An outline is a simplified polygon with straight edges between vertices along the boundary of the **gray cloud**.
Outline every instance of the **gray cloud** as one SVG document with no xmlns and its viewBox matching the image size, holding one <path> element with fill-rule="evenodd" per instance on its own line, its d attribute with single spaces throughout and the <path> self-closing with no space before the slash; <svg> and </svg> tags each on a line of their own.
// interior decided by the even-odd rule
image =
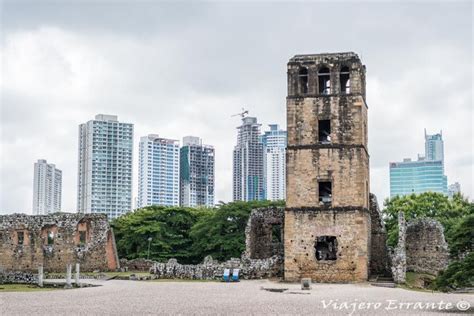
<svg viewBox="0 0 474 316">
<path fill-rule="evenodd" d="M 117 114 L 120 120 L 135 123 L 135 151 L 140 136 L 155 132 L 165 137 L 180 139 L 187 135 L 197 135 L 216 147 L 217 200 L 231 200 L 231 153 L 239 120 L 229 117 L 245 105 L 263 124 L 278 123 L 285 126 L 286 62 L 294 54 L 333 51 L 356 51 L 367 65 L 369 117 L 369 148 L 371 156 L 371 187 L 381 200 L 389 194 L 388 163 L 423 152 L 423 127 L 431 133 L 443 129 L 448 180 L 460 182 L 465 193 L 473 198 L 472 63 L 472 6 L 469 2 L 396 4 L 356 3 L 213 3 L 101 2 L 6 2 L 3 7 L 1 53 L 2 58 L 0 204 L 0 212 L 31 211 L 33 162 L 44 157 L 63 170 L 63 210 L 76 210 L 77 126 L 99 113 Z M 137 180 L 137 157 L 135 152 L 135 188 Z"/>
</svg>

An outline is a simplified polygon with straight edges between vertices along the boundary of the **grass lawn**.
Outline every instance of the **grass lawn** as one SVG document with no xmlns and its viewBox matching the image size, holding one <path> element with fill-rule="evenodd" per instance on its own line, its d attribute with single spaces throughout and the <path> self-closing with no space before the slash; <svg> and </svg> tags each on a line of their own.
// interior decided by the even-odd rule
<svg viewBox="0 0 474 316">
<path fill-rule="evenodd" d="M 27 284 L 4 284 L 0 285 L 0 293 L 3 292 L 24 292 L 43 291 L 47 291 L 58 290 L 62 289 L 60 287 L 56 288 L 52 287 L 47 287 L 41 288 L 35 285 Z"/>
</svg>

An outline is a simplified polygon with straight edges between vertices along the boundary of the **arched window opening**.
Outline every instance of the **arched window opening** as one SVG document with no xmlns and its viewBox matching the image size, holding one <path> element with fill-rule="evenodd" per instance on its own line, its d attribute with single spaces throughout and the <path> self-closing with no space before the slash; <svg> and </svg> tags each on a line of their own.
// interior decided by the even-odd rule
<svg viewBox="0 0 474 316">
<path fill-rule="evenodd" d="M 305 67 L 301 67 L 303 68 L 300 68 L 298 76 L 299 80 L 300 88 L 301 93 L 307 93 L 308 91 L 308 69 Z"/>
<path fill-rule="evenodd" d="M 341 68 L 340 75 L 340 88 L 342 93 L 345 94 L 349 94 L 350 92 L 350 75 L 349 68 L 346 66 L 345 66 Z"/>
<path fill-rule="evenodd" d="M 318 85 L 319 93 L 322 94 L 329 94 L 331 93 L 331 89 L 330 74 L 329 69 L 327 67 L 321 68 L 318 73 Z"/>
</svg>

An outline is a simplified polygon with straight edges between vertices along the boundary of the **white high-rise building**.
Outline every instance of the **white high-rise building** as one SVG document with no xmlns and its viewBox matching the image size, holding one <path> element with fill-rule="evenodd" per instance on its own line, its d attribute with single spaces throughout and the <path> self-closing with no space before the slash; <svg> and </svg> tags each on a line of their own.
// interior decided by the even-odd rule
<svg viewBox="0 0 474 316">
<path fill-rule="evenodd" d="M 266 199 L 274 201 L 277 200 L 285 200 L 286 196 L 286 157 L 287 135 L 287 131 L 281 130 L 277 124 L 269 124 L 270 130 L 265 132 L 262 136 L 262 141 L 264 148 L 264 161 L 265 187 Z"/>
<path fill-rule="evenodd" d="M 179 153 L 180 149 L 178 140 L 162 138 L 157 135 L 151 134 L 140 138 L 139 149 L 139 172 L 138 195 L 138 208 L 154 205 L 173 206 L 179 206 L 179 174 L 180 160 Z"/>
<path fill-rule="evenodd" d="M 132 209 L 132 163 L 133 141 L 133 124 L 119 122 L 117 116 L 99 114 L 92 120 L 79 126 L 79 151 L 78 174 L 78 212 L 87 213 L 106 213 L 109 219 L 116 218 Z"/>
<path fill-rule="evenodd" d="M 33 215 L 43 215 L 61 211 L 62 180 L 62 171 L 56 168 L 54 164 L 48 164 L 47 160 L 39 159 L 34 165 L 33 201 Z"/>
<path fill-rule="evenodd" d="M 233 201 L 244 201 L 261 200 L 265 199 L 264 177 L 263 166 L 263 145 L 261 141 L 260 128 L 261 124 L 257 123 L 257 118 L 253 117 L 242 117 L 242 125 L 238 127 L 237 143 L 233 152 Z"/>
<path fill-rule="evenodd" d="M 190 206 L 188 207 L 205 206 L 210 207 L 214 206 L 214 192 L 215 170 L 215 164 L 214 147 L 209 145 L 203 145 L 200 137 L 188 136 L 183 138 L 183 145 L 180 150 L 180 206 Z"/>
</svg>

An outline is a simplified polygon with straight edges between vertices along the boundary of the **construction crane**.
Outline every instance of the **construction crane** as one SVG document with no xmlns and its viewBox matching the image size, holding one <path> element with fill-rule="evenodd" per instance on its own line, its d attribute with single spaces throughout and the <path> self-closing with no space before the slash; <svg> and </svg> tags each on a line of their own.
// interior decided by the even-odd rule
<svg viewBox="0 0 474 316">
<path fill-rule="evenodd" d="M 245 117 L 245 115 L 249 113 L 249 111 L 244 109 L 245 108 L 242 108 L 242 112 L 232 115 L 231 117 L 240 116 L 243 118 Z"/>
</svg>

